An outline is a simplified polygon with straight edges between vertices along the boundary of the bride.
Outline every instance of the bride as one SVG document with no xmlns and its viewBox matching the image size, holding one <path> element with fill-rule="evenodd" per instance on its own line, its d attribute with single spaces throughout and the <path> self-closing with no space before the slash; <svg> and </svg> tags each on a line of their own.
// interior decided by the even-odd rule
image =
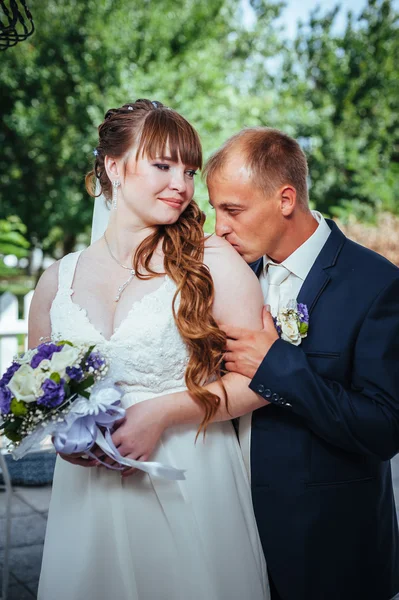
<svg viewBox="0 0 399 600">
<path fill-rule="evenodd" d="M 188 424 L 169 429 L 158 445 L 153 459 L 186 470 L 185 481 L 168 481 L 139 471 L 134 475 L 104 468 L 95 459 L 61 456 L 57 458 L 38 595 L 39 600 L 240 600 L 270 599 L 266 570 L 253 512 L 249 482 L 236 436 L 231 421 L 212 422 L 218 410 L 228 411 L 228 396 L 220 398 L 202 385 L 218 378 L 225 337 L 217 325 L 219 321 L 259 330 L 263 300 L 257 278 L 229 244 L 214 236 L 204 239 L 202 227 L 204 218 L 193 199 L 195 174 L 203 162 L 198 134 L 182 116 L 159 103 L 141 100 L 108 111 L 100 127 L 93 171 L 85 178 L 88 191 L 94 196 L 92 182 L 94 178 L 111 207 L 109 221 L 104 234 L 87 249 L 67 255 L 44 272 L 35 292 L 29 319 L 29 346 L 36 346 L 43 336 L 56 336 L 76 342 L 91 342 L 109 357 L 111 375 L 119 383 L 128 423 L 130 407 L 151 398 L 187 388 L 202 411 L 203 419 L 198 428 Z M 129 454 L 121 440 L 117 445 L 122 455 L 143 461 L 148 457 Z"/>
</svg>

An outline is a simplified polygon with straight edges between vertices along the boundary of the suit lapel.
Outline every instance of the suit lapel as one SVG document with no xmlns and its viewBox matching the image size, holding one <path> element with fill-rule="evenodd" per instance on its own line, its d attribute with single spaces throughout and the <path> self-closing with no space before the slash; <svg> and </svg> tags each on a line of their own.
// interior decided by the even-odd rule
<svg viewBox="0 0 399 600">
<path fill-rule="evenodd" d="M 345 236 L 336 225 L 333 220 L 325 219 L 331 230 L 331 233 L 313 265 L 300 290 L 297 300 L 298 303 L 302 303 L 307 305 L 309 312 L 311 312 L 331 279 L 330 269 L 335 265 L 341 250 L 346 240 Z M 259 277 L 262 271 L 263 261 L 262 257 L 249 265 L 254 272 Z"/>
<path fill-rule="evenodd" d="M 326 219 L 331 231 L 331 233 L 312 267 L 301 288 L 297 300 L 298 303 L 302 303 L 307 305 L 309 312 L 312 311 L 321 295 L 327 286 L 331 278 L 330 270 L 336 263 L 337 259 L 346 239 L 344 235 L 333 221 Z"/>
<path fill-rule="evenodd" d="M 260 275 L 262 270 L 263 261 L 263 257 L 252 263 L 248 263 L 251 268 L 257 276 L 259 278 Z"/>
</svg>

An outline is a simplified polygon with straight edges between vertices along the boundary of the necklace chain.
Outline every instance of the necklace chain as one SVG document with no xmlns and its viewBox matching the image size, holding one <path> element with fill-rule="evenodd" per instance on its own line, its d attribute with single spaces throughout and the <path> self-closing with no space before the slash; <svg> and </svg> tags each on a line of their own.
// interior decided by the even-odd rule
<svg viewBox="0 0 399 600">
<path fill-rule="evenodd" d="M 121 267 L 125 269 L 130 271 L 130 275 L 126 282 L 125 282 L 120 286 L 119 286 L 117 295 L 115 298 L 115 302 L 118 302 L 123 292 L 135 276 L 135 270 L 131 267 L 126 266 L 121 263 L 114 255 L 112 252 L 107 239 L 105 232 L 104 232 L 103 236 L 105 240 L 108 251 L 112 259 Z"/>
<path fill-rule="evenodd" d="M 103 235 L 103 236 L 105 240 L 107 247 L 108 250 L 110 255 L 117 264 L 123 268 L 130 271 L 134 271 L 132 268 L 124 265 L 118 260 L 112 252 L 108 241 L 106 235 L 105 231 Z"/>
</svg>

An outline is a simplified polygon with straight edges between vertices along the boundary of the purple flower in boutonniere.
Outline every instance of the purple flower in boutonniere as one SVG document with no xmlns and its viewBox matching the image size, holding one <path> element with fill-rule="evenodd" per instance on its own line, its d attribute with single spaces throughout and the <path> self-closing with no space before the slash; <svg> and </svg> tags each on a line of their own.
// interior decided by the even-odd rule
<svg viewBox="0 0 399 600">
<path fill-rule="evenodd" d="M 294 301 L 291 301 L 287 307 L 280 308 L 275 319 L 275 324 L 277 331 L 282 339 L 295 345 L 298 346 L 307 335 L 309 324 L 309 314 L 306 304 L 298 304 Z"/>
</svg>

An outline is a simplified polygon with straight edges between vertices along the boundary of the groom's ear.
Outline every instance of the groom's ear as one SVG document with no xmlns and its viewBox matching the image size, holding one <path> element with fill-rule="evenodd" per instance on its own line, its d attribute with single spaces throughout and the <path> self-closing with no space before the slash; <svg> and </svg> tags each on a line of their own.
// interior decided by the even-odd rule
<svg viewBox="0 0 399 600">
<path fill-rule="evenodd" d="M 119 161 L 107 155 L 106 154 L 104 161 L 104 165 L 108 176 L 110 180 L 116 179 L 117 178 L 121 179 L 122 177 L 121 169 L 121 165 Z"/>
<path fill-rule="evenodd" d="M 296 189 L 290 185 L 286 185 L 280 189 L 280 205 L 282 214 L 286 217 L 290 216 L 293 212 L 295 208 L 297 200 L 296 195 Z"/>
</svg>

